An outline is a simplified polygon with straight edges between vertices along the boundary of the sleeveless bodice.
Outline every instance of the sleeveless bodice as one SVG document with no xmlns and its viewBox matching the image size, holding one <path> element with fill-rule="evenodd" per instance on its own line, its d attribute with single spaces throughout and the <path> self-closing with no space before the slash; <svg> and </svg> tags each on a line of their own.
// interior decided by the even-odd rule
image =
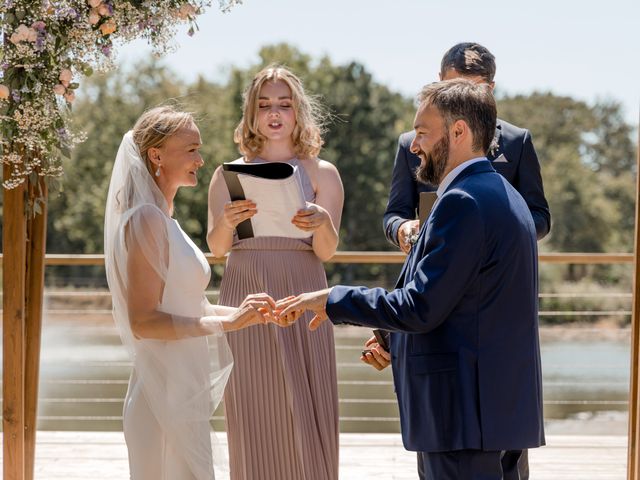
<svg viewBox="0 0 640 480">
<path fill-rule="evenodd" d="M 210 280 L 211 271 L 207 260 L 202 252 L 184 232 L 176 220 L 172 219 L 167 221 L 169 248 L 169 261 L 167 277 L 161 304 L 159 309 L 165 312 L 190 317 L 198 317 L 202 315 L 202 302 L 205 292 Z"/>
</svg>

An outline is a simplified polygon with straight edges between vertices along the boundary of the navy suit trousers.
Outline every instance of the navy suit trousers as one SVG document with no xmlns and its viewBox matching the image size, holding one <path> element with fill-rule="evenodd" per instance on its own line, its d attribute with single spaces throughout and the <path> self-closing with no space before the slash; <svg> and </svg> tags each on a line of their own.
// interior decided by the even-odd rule
<svg viewBox="0 0 640 480">
<path fill-rule="evenodd" d="M 418 452 L 418 471 L 420 480 L 529 480 L 528 450 L 493 451 L 467 450 L 458 451 L 434 453 Z"/>
</svg>

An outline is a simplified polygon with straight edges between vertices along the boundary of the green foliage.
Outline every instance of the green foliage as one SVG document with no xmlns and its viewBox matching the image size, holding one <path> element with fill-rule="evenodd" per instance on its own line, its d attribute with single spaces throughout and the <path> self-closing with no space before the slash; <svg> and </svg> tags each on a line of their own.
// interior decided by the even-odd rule
<svg viewBox="0 0 640 480">
<path fill-rule="evenodd" d="M 195 113 L 204 143 L 202 152 L 205 163 L 199 174 L 199 185 L 192 189 L 181 189 L 175 203 L 176 215 L 186 231 L 206 251 L 207 195 L 209 181 L 216 166 L 239 156 L 232 134 L 241 116 L 242 93 L 256 72 L 270 63 L 286 64 L 303 79 L 307 91 L 318 98 L 330 114 L 321 157 L 336 164 L 345 185 L 345 203 L 341 233 L 340 250 L 392 250 L 383 235 L 382 218 L 386 203 L 398 135 L 411 127 L 414 111 L 413 101 L 377 82 L 362 64 L 355 62 L 338 66 L 326 57 L 314 59 L 288 45 L 279 44 L 261 48 L 258 63 L 245 69 L 230 68 L 227 79 L 219 84 L 202 77 L 187 86 L 176 79 L 176 75 L 158 63 L 138 64 L 135 72 L 122 71 L 89 79 L 84 96 L 76 102 L 76 120 L 88 134 L 87 140 L 75 150 L 65 167 L 64 190 L 50 201 L 48 251 L 58 253 L 98 253 L 102 251 L 103 210 L 112 165 L 121 138 L 144 110 L 173 99 Z M 592 106 L 570 98 L 541 92 L 525 96 L 502 96 L 498 101 L 499 116 L 512 123 L 530 129 L 541 163 L 546 195 L 550 203 L 553 221 L 551 235 L 541 243 L 541 250 L 597 252 L 632 251 L 635 189 L 635 130 L 623 120 L 619 104 L 605 101 Z M 335 265 L 328 269 L 331 282 L 361 282 L 391 287 L 399 266 L 368 265 L 360 267 Z M 627 284 L 629 276 L 615 267 L 575 267 L 564 267 L 552 276 L 554 282 L 596 277 Z"/>
<path fill-rule="evenodd" d="M 624 121 L 620 105 L 614 102 L 602 102 L 590 107 L 583 102 L 546 93 L 534 93 L 528 96 L 503 97 L 498 100 L 499 115 L 508 121 L 527 128 L 531 131 L 542 169 L 546 197 L 549 201 L 552 217 L 552 232 L 541 244 L 541 250 L 563 252 L 599 252 L 632 251 L 635 214 L 635 179 L 636 147 L 632 139 L 633 128 Z M 585 276 L 589 270 L 581 266 L 565 267 L 565 279 L 577 280 Z M 601 274 L 607 276 L 616 270 L 606 266 L 596 270 Z"/>
</svg>

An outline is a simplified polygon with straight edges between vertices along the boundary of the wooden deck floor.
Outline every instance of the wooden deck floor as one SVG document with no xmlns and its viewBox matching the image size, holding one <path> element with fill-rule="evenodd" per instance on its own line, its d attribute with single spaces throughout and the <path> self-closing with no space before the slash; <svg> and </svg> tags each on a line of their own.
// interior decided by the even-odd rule
<svg viewBox="0 0 640 480">
<path fill-rule="evenodd" d="M 55 432 L 43 431 L 38 433 L 38 439 L 35 480 L 128 480 L 127 452 L 122 433 L 116 432 Z M 626 476 L 626 437 L 622 436 L 548 436 L 548 446 L 530 451 L 531 480 L 624 480 Z M 374 478 L 389 480 L 416 480 L 415 454 L 403 450 L 399 434 L 341 434 L 340 480 L 356 480 Z M 218 480 L 229 478 L 224 474 L 218 474 Z M 224 441 L 224 434 L 219 437 Z"/>
</svg>

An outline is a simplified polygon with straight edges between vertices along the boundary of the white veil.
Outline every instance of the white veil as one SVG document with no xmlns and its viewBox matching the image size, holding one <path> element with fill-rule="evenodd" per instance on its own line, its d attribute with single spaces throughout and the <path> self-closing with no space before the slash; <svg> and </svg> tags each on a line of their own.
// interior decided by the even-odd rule
<svg viewBox="0 0 640 480">
<path fill-rule="evenodd" d="M 106 272 L 113 303 L 113 315 L 123 343 L 132 359 L 137 380 L 141 383 L 144 396 L 159 425 L 171 442 L 173 450 L 182 457 L 198 480 L 213 479 L 212 448 L 206 438 L 210 437 L 209 419 L 220 401 L 233 363 L 231 352 L 221 327 L 215 336 L 205 337 L 187 337 L 176 340 L 156 340 L 135 338 L 131 329 L 128 308 L 128 295 L 139 292 L 129 292 L 128 255 L 133 246 L 160 279 L 163 286 L 167 286 L 170 261 L 169 230 L 173 221 L 169 216 L 167 203 L 144 163 L 130 131 L 125 135 L 119 148 L 112 172 L 105 213 L 105 239 L 104 243 Z M 173 324 L 198 321 L 201 316 L 215 314 L 215 308 L 209 304 L 204 295 L 200 302 L 176 312 L 158 303 L 158 316 L 169 316 Z M 227 464 L 224 450 L 216 447 L 214 456 L 216 467 L 225 468 Z"/>
</svg>

